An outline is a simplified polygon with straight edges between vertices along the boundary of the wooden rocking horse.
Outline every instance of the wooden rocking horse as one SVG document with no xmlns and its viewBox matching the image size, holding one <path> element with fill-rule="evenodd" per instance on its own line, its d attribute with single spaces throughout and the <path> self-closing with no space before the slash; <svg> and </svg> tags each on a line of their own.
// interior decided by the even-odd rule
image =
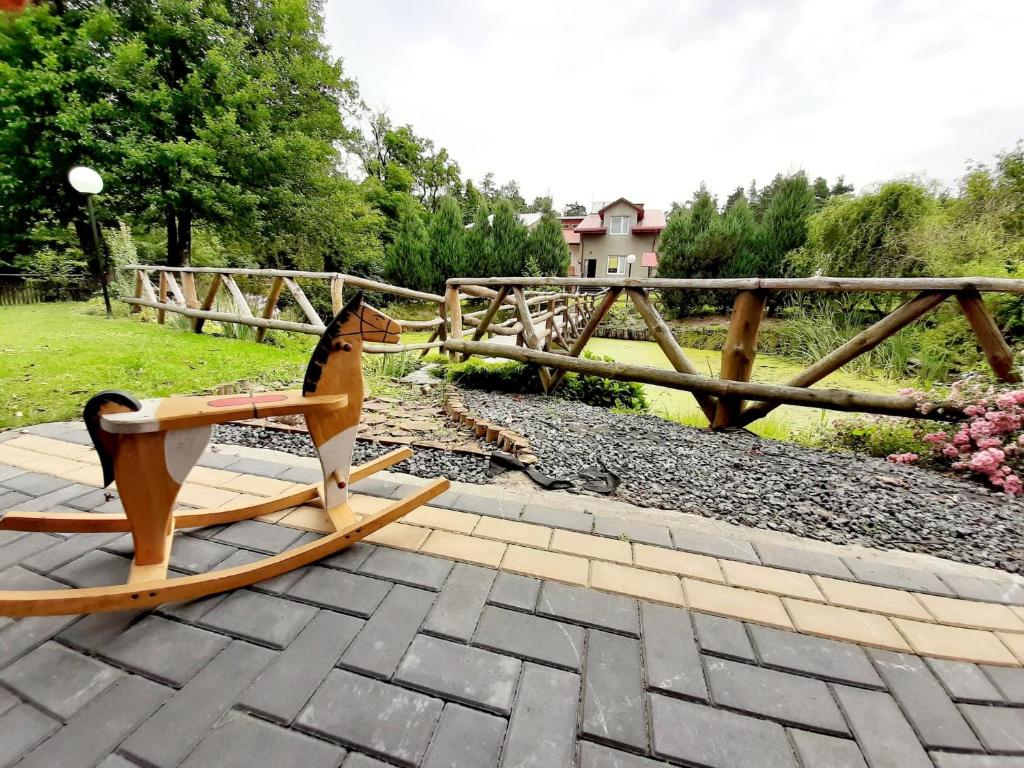
<svg viewBox="0 0 1024 768">
<path fill-rule="evenodd" d="M 265 580 L 315 561 L 351 545 L 445 491 L 450 483 L 442 477 L 373 515 L 358 519 L 348 503 L 348 485 L 413 455 L 408 448 L 399 449 L 358 467 L 349 468 L 363 402 L 362 349 L 364 341 L 396 343 L 400 327 L 394 320 L 363 303 L 358 293 L 328 325 L 312 354 L 301 391 L 235 396 L 180 397 L 139 401 L 126 392 L 104 391 L 88 401 L 83 416 L 100 458 L 104 487 L 115 481 L 126 514 L 10 512 L 0 517 L 0 530 L 55 532 L 130 532 L 135 548 L 127 583 L 113 586 L 50 590 L 0 591 L 0 615 L 17 616 L 83 613 L 149 607 L 170 601 L 188 600 Z M 324 486 L 312 485 L 255 503 L 191 511 L 172 511 L 179 490 L 209 441 L 212 425 L 233 420 L 303 413 L 323 470 Z M 192 576 L 166 577 L 175 529 L 225 524 L 264 515 L 304 503 L 314 503 L 319 498 L 335 530 L 320 539 L 253 563 Z"/>
</svg>

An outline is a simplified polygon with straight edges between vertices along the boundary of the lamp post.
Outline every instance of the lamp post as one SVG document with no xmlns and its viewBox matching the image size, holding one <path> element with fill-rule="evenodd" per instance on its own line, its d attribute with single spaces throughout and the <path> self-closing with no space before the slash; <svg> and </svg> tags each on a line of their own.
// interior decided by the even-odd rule
<svg viewBox="0 0 1024 768">
<path fill-rule="evenodd" d="M 636 254 L 630 254 L 626 257 L 627 267 L 627 278 L 631 276 L 631 270 L 632 266 L 636 261 Z"/>
<path fill-rule="evenodd" d="M 85 196 L 97 264 L 107 317 L 112 317 L 112 312 L 108 289 L 107 274 L 104 264 L 94 212 L 93 201 L 93 196 L 100 193 L 103 188 L 103 181 L 100 175 L 91 168 L 83 166 L 75 166 L 68 172 L 68 181 L 74 190 Z"/>
</svg>

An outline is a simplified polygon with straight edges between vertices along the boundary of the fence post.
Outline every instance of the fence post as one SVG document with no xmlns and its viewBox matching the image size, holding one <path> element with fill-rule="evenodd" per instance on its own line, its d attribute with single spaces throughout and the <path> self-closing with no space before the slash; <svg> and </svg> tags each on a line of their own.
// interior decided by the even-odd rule
<svg viewBox="0 0 1024 768">
<path fill-rule="evenodd" d="M 284 280 L 280 277 L 275 277 L 263 308 L 261 315 L 264 319 L 270 319 L 275 309 L 281 293 L 284 287 Z M 255 340 L 258 344 L 264 340 L 267 329 L 261 327 L 256 330 Z"/>
<path fill-rule="evenodd" d="M 758 334 L 766 300 L 766 291 L 739 291 L 735 298 L 733 312 L 725 344 L 723 348 L 720 375 L 720 379 L 748 382 L 756 354 Z M 732 397 L 719 397 L 712 426 L 716 428 L 731 426 L 737 423 L 743 406 L 743 399 Z"/>
<path fill-rule="evenodd" d="M 167 273 L 162 270 L 159 274 L 159 302 L 163 304 L 167 303 L 168 290 Z M 165 321 L 165 311 L 162 309 L 157 309 L 157 320 L 159 324 L 163 324 Z"/>
<path fill-rule="evenodd" d="M 462 336 L 462 316 L 460 300 L 460 291 L 457 285 L 446 286 L 445 297 L 445 303 L 450 324 L 450 330 L 449 337 L 456 340 L 461 340 Z M 456 362 L 458 358 L 457 352 L 449 352 L 449 358 L 450 362 Z"/>
</svg>

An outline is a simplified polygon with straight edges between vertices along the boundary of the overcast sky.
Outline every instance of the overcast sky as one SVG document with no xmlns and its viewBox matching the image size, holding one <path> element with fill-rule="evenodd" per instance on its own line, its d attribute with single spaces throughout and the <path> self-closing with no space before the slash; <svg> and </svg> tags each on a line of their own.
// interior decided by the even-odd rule
<svg viewBox="0 0 1024 768">
<path fill-rule="evenodd" d="M 723 200 L 732 188 L 800 169 L 832 180 L 841 173 L 859 188 L 893 177 L 921 173 L 953 186 L 968 159 L 985 160 L 1024 137 L 1024 88 L 1021 83 L 1024 1 L 701 0 L 559 2 L 555 0 L 327 0 L 327 38 L 367 103 L 448 148 L 466 176 L 477 179 L 492 170 L 499 181 L 518 179 L 527 198 L 550 193 L 556 202 L 610 200 L 622 195 L 656 208 L 687 199 L 702 180 Z"/>
</svg>

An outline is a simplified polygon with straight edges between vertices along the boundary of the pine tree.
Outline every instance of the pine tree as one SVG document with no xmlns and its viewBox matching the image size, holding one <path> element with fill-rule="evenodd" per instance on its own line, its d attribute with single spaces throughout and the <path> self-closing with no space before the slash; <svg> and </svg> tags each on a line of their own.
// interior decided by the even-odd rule
<svg viewBox="0 0 1024 768">
<path fill-rule="evenodd" d="M 570 257 L 569 249 L 562 234 L 560 222 L 553 212 L 547 211 L 529 234 L 527 245 L 528 256 L 533 259 L 540 274 L 561 277 L 567 273 Z"/>
<path fill-rule="evenodd" d="M 474 215 L 472 226 L 467 229 L 465 235 L 465 259 L 459 276 L 470 277 L 486 277 L 492 275 L 493 251 L 493 238 L 488 206 L 486 201 L 481 201 Z"/>
<path fill-rule="evenodd" d="M 513 204 L 508 199 L 500 199 L 495 202 L 492 227 L 493 239 L 493 257 L 491 262 L 492 276 L 518 276 L 522 274 L 525 263 L 528 234 L 527 230 L 520 220 Z"/>
<path fill-rule="evenodd" d="M 430 245 L 427 228 L 423 220 L 419 207 L 411 199 L 401 201 L 398 210 L 398 227 L 394 241 L 387 248 L 385 264 L 385 277 L 390 283 L 417 290 L 430 290 L 435 282 L 430 256 Z"/>
<path fill-rule="evenodd" d="M 787 177 L 777 177 L 772 186 L 772 193 L 761 219 L 760 246 L 760 277 L 776 277 L 784 274 L 784 257 L 786 253 L 803 245 L 806 240 L 808 219 L 814 209 L 815 201 L 814 194 L 804 172 Z"/>
<path fill-rule="evenodd" d="M 443 290 L 445 281 L 451 277 L 462 276 L 466 266 L 466 231 L 464 227 L 461 207 L 455 196 L 446 196 L 441 200 L 437 210 L 431 218 L 429 229 L 430 258 L 432 281 L 432 290 L 439 293 Z"/>
</svg>

